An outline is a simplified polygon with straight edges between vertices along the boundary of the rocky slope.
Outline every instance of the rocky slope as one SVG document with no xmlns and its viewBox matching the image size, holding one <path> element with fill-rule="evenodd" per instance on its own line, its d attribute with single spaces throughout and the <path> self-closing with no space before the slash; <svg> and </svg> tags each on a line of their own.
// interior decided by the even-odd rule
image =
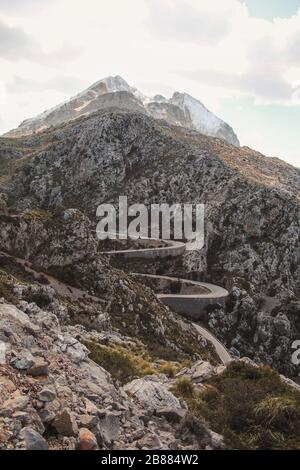
<svg viewBox="0 0 300 470">
<path fill-rule="evenodd" d="M 84 328 L 79 326 L 60 326 L 60 306 L 56 302 L 56 313 L 40 309 L 35 303 L 22 300 L 21 287 L 14 286 L 20 299 L 18 308 L 1 300 L 0 307 L 0 326 L 1 330 L 0 353 L 0 448 L 36 450 L 73 449 L 88 450 L 99 449 L 183 449 L 212 447 L 219 448 L 223 445 L 223 438 L 210 430 L 208 426 L 202 423 L 202 436 L 185 429 L 184 423 L 189 414 L 185 402 L 175 397 L 169 389 L 171 385 L 166 374 L 147 375 L 146 368 L 142 378 L 136 378 L 138 372 L 130 370 L 130 363 L 126 356 L 118 351 L 129 345 L 133 348 L 136 344 L 103 327 L 101 334 L 93 333 L 87 334 Z M 118 380 L 113 380 L 111 374 L 88 357 L 89 349 L 77 339 L 85 340 L 87 347 L 94 343 L 109 358 L 115 354 L 124 373 L 129 370 L 124 389 Z M 51 289 L 44 289 L 49 298 L 55 303 Z M 106 368 L 110 369 L 109 361 L 100 359 Z"/>
<path fill-rule="evenodd" d="M 213 349 L 197 332 L 188 321 L 184 321 L 159 303 L 151 290 L 144 287 L 123 272 L 116 270 L 97 255 L 97 241 L 90 234 L 89 220 L 78 211 L 71 209 L 57 215 L 35 210 L 19 216 L 1 215 L 0 225 L 0 449 L 44 449 L 161 449 L 219 448 L 223 446 L 223 437 L 211 431 L 207 424 L 190 416 L 186 403 L 171 392 L 175 374 L 195 362 L 192 373 L 196 375 L 196 365 L 214 374 L 222 372 Z M 201 434 L 195 433 L 192 428 L 193 421 L 199 422 Z M 190 421 L 190 428 L 184 425 Z"/>
<path fill-rule="evenodd" d="M 51 109 L 34 118 L 26 120 L 16 129 L 9 132 L 7 137 L 18 137 L 28 135 L 77 118 L 81 116 L 85 116 L 102 109 L 115 108 L 141 112 L 159 119 L 165 119 L 169 124 L 177 125 L 196 130 L 206 135 L 222 138 L 234 145 L 239 146 L 238 138 L 231 127 L 212 113 L 199 101 L 185 93 L 175 93 L 170 100 L 160 95 L 150 98 L 143 95 L 135 88 L 131 87 L 121 76 L 106 78 L 97 82 L 87 89 L 66 102 Z"/>
<path fill-rule="evenodd" d="M 231 292 L 231 299 L 226 312 L 218 307 L 207 312 L 209 326 L 235 354 L 247 355 L 258 361 L 266 363 L 289 375 L 298 376 L 298 370 L 291 362 L 291 345 L 300 335 L 299 314 L 299 195 L 300 179 L 298 170 L 277 159 L 269 159 L 247 148 L 237 148 L 220 139 L 213 139 L 183 128 L 171 126 L 134 112 L 102 111 L 93 115 L 23 139 L 2 139 L 3 190 L 11 211 L 22 211 L 37 208 L 54 212 L 62 208 L 77 208 L 90 217 L 95 228 L 95 211 L 99 203 L 118 200 L 118 195 L 128 195 L 130 202 L 154 203 L 201 202 L 206 204 L 206 246 L 200 253 L 193 253 L 175 261 L 142 268 L 151 271 L 156 268 L 161 273 L 196 277 L 225 287 Z M 36 243 L 30 238 L 28 245 Z"/>
<path fill-rule="evenodd" d="M 86 293 L 85 299 L 76 299 L 73 290 L 65 298 L 43 279 L 36 279 L 29 267 L 12 258 L 1 255 L 0 289 L 9 302 L 0 297 L 0 449 L 55 450 L 134 449 L 171 450 L 245 448 L 300 448 L 300 393 L 297 385 L 266 368 L 259 368 L 248 360 L 232 363 L 226 368 L 214 363 L 212 355 L 209 362 L 202 359 L 181 363 L 179 350 L 176 361 L 169 362 L 159 359 L 160 352 L 156 350 L 156 356 L 151 355 L 145 344 L 133 336 L 129 337 L 115 328 L 110 321 L 114 317 L 108 310 L 101 314 L 99 304 Z M 182 328 L 179 321 L 176 329 Z M 248 401 L 251 396 L 251 408 Z"/>
<path fill-rule="evenodd" d="M 55 449 L 123 449 L 300 448 L 300 397 L 297 385 L 274 372 L 267 365 L 297 380 L 299 369 L 291 363 L 292 342 L 300 337 L 300 252 L 299 245 L 300 223 L 300 171 L 276 159 L 270 159 L 248 148 L 239 148 L 219 139 L 147 116 L 139 107 L 142 99 L 127 89 L 119 91 L 110 91 L 117 108 L 124 102 L 119 93 L 130 95 L 132 110 L 101 110 L 75 120 L 66 112 L 69 122 L 20 138 L 0 138 L 0 448 Z M 206 240 L 204 249 L 174 260 L 146 263 L 114 263 L 99 253 L 101 246 L 95 238 L 96 208 L 102 202 L 118 202 L 119 195 L 127 195 L 130 203 L 206 203 Z M 140 284 L 129 272 L 138 270 L 194 278 L 224 286 L 231 294 L 226 310 L 217 303 L 206 310 L 206 325 L 228 348 L 236 359 L 246 355 L 256 362 L 237 360 L 224 369 L 209 342 L 199 336 L 191 323 L 175 314 L 159 302 L 151 289 Z M 99 99 L 110 101 L 109 93 L 103 93 Z"/>
</svg>

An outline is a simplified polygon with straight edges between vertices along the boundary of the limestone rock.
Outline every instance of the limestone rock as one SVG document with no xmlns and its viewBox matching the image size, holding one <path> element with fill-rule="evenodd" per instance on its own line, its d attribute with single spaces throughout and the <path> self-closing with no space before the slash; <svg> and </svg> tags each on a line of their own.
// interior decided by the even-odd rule
<svg viewBox="0 0 300 470">
<path fill-rule="evenodd" d="M 215 369 L 209 362 L 203 361 L 198 361 L 198 362 L 194 364 L 191 370 L 192 376 L 192 381 L 196 383 L 200 383 L 207 380 L 216 374 Z"/>
<path fill-rule="evenodd" d="M 181 409 L 180 401 L 169 391 L 166 388 L 161 382 L 154 377 L 149 376 L 144 378 L 134 380 L 124 386 L 124 390 L 131 396 L 135 398 L 138 402 L 147 408 L 156 409 L 166 407 L 170 407 L 174 408 Z"/>
<path fill-rule="evenodd" d="M 120 430 L 120 420 L 118 416 L 116 414 L 112 413 L 106 413 L 105 417 L 101 418 L 98 427 L 101 436 L 103 440 L 106 444 L 110 444 L 116 440 L 118 438 Z"/>
</svg>

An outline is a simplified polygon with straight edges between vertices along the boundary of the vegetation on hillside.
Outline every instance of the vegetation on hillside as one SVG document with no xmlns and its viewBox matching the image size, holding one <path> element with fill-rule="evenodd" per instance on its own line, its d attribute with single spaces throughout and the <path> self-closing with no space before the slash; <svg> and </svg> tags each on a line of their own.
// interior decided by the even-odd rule
<svg viewBox="0 0 300 470">
<path fill-rule="evenodd" d="M 196 390 L 192 383 L 184 379 L 177 382 L 174 390 L 177 395 L 184 397 L 193 415 L 198 418 L 205 418 L 213 430 L 225 436 L 227 447 L 235 449 L 300 449 L 300 393 L 285 384 L 277 373 L 267 366 L 257 367 L 241 362 L 234 362 L 229 365 L 224 373 L 209 380 L 204 392 Z"/>
</svg>

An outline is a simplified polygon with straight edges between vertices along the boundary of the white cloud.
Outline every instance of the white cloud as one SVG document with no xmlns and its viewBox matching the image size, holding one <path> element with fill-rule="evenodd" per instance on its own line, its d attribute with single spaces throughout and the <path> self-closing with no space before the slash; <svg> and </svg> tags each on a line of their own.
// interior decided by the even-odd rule
<svg viewBox="0 0 300 470">
<path fill-rule="evenodd" d="M 17 16 L 29 15 L 36 11 L 47 7 L 57 0 L 0 0 L 0 11 Z"/>
<path fill-rule="evenodd" d="M 33 37 L 24 32 L 21 28 L 15 27 L 10 27 L 0 20 L 0 56 L 8 60 L 18 60 L 26 56 L 33 58 L 39 48 L 38 44 Z"/>
<path fill-rule="evenodd" d="M 62 44 L 57 50 L 46 52 L 43 51 L 38 41 L 34 37 L 33 35 L 29 34 L 19 27 L 12 26 L 8 25 L 0 19 L 0 57 L 12 62 L 24 59 L 42 64 L 50 67 L 59 65 L 63 62 L 72 60 L 81 53 L 81 49 L 77 46 L 73 46 L 67 43 Z"/>
<path fill-rule="evenodd" d="M 232 13 L 232 7 L 229 5 L 222 6 L 217 9 L 209 2 L 197 2 L 189 0 L 166 0 L 163 2 L 160 0 L 147 0 L 148 12 L 148 18 L 146 23 L 154 36 L 179 42 L 183 41 L 195 43 L 206 43 L 214 45 L 220 42 L 230 32 Z"/>
<path fill-rule="evenodd" d="M 171 43 L 187 41 L 186 52 L 189 56 L 189 62 L 178 54 L 178 62 L 174 70 L 179 76 L 207 84 L 220 89 L 247 94 L 255 98 L 258 103 L 280 103 L 286 105 L 299 105 L 298 83 L 291 79 L 291 70 L 300 67 L 300 12 L 288 19 L 277 18 L 272 21 L 250 17 L 246 7 L 236 0 L 201 0 L 168 0 L 159 8 L 159 0 L 149 0 L 147 3 L 149 11 L 147 24 L 151 32 L 162 40 Z M 193 61 L 188 49 L 193 49 Z"/>
<path fill-rule="evenodd" d="M 25 79 L 19 76 L 15 76 L 11 82 L 7 84 L 6 89 L 8 93 L 16 94 L 31 93 L 38 93 L 49 90 L 54 90 L 63 93 L 74 93 L 84 87 L 86 83 L 73 77 L 65 76 L 58 76 L 46 81 L 41 81 L 29 79 Z"/>
</svg>

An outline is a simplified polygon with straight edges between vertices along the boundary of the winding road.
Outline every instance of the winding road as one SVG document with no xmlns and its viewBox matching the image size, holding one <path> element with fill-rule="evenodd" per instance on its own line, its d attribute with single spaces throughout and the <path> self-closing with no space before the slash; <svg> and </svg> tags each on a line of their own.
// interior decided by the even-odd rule
<svg viewBox="0 0 300 470">
<path fill-rule="evenodd" d="M 175 284 L 180 285 L 180 293 L 157 293 L 157 298 L 176 312 L 199 320 L 203 311 L 208 305 L 218 303 L 225 306 L 226 299 L 229 295 L 228 291 L 221 287 L 211 284 L 166 276 L 135 273 L 130 274 L 140 278 L 142 282 L 147 280 L 170 285 Z M 102 254 L 112 256 L 119 256 L 126 259 L 152 259 L 174 257 L 182 255 L 186 250 L 186 243 L 175 241 L 163 241 L 166 246 L 141 249 L 132 249 L 100 252 Z M 200 335 L 213 344 L 217 354 L 224 365 L 228 364 L 232 359 L 226 347 L 207 329 L 196 323 L 191 322 Z M 189 290 L 194 291 L 189 294 Z"/>
</svg>

